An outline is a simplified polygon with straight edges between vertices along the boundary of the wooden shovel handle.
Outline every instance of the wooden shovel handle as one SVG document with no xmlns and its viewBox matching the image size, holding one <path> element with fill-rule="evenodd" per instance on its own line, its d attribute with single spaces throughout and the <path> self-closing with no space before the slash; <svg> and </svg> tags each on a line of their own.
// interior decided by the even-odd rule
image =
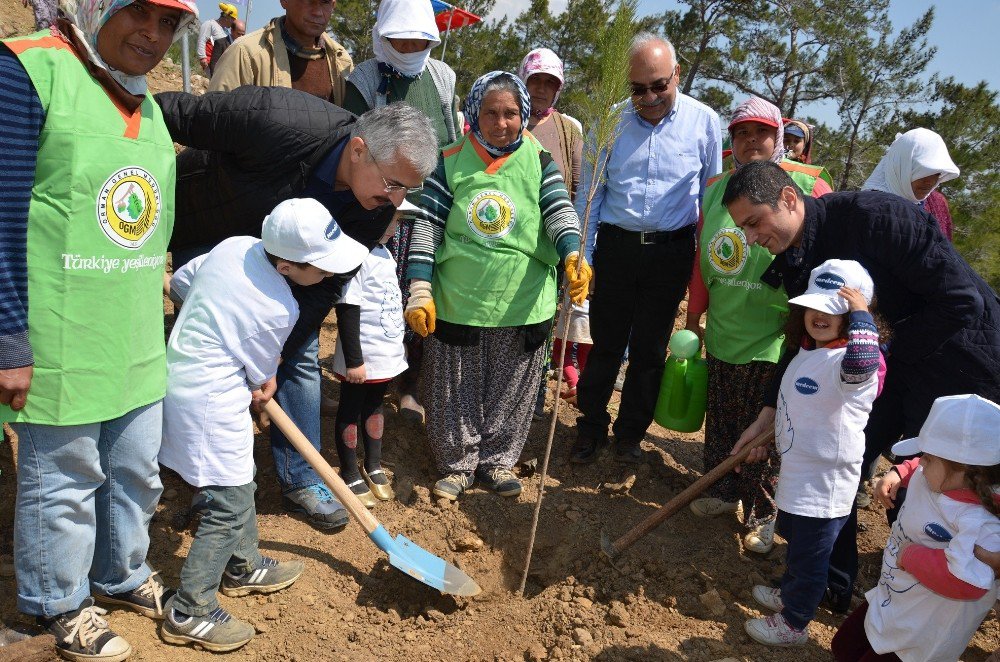
<svg viewBox="0 0 1000 662">
<path fill-rule="evenodd" d="M 273 398 L 265 404 L 264 411 L 271 417 L 271 423 L 277 426 L 296 450 L 320 476 L 347 510 L 368 534 L 378 528 L 379 522 L 360 501 L 277 403 Z"/>
<path fill-rule="evenodd" d="M 604 550 L 610 557 L 623 551 L 691 502 L 705 490 L 723 477 L 744 461 L 752 450 L 770 443 L 774 440 L 774 431 L 771 429 L 762 433 L 746 444 L 737 455 L 730 456 L 705 474 L 660 508 L 621 537 L 612 543 L 610 550 Z"/>
</svg>

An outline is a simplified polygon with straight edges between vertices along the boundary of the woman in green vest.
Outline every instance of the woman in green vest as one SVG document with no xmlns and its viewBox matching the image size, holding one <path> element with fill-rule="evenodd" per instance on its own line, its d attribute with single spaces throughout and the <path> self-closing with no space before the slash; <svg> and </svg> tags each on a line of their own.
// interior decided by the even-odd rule
<svg viewBox="0 0 1000 662">
<path fill-rule="evenodd" d="M 704 464 L 706 472 L 727 457 L 735 442 L 761 409 L 765 386 L 769 383 L 781 353 L 789 299 L 782 286 L 775 289 L 759 280 L 774 258 L 763 246 L 750 246 L 721 201 L 726 185 L 734 170 L 751 161 L 770 160 L 779 164 L 807 194 L 818 197 L 832 190 L 826 169 L 784 159 L 782 116 L 777 106 L 754 96 L 738 106 L 729 127 L 735 168 L 710 179 L 704 195 L 694 273 L 690 283 L 687 328 L 703 335 L 709 366 L 708 402 L 705 429 Z M 705 518 L 735 512 L 742 502 L 745 531 L 742 544 L 746 550 L 764 554 L 772 549 L 776 510 L 774 495 L 780 461 L 774 452 L 770 461 L 742 467 L 740 474 L 730 473 L 709 490 L 708 496 L 692 501 L 691 511 Z M 708 313 L 703 334 L 699 324 L 702 313 Z"/>
<path fill-rule="evenodd" d="M 472 131 L 443 150 L 440 165 L 426 181 L 415 220 L 409 255 L 410 298 L 404 315 L 412 328 L 426 339 L 420 394 L 426 410 L 427 432 L 438 470 L 445 476 L 434 485 L 434 495 L 454 501 L 477 480 L 501 496 L 516 497 L 522 486 L 512 471 L 527 438 L 545 343 L 556 308 L 557 265 L 565 266 L 571 298 L 583 302 L 592 272 L 585 263 L 577 275 L 580 242 L 579 221 L 557 167 L 549 153 L 525 130 L 531 103 L 524 84 L 510 73 L 495 71 L 478 78 L 466 99 L 465 110 Z"/>
<path fill-rule="evenodd" d="M 130 644 L 110 630 L 94 600 L 126 606 L 153 618 L 163 618 L 162 606 L 170 594 L 146 563 L 149 522 L 162 490 L 157 463 L 166 373 L 163 328 L 162 287 L 167 244 L 173 222 L 175 163 L 173 145 L 156 103 L 146 91 L 145 74 L 159 62 L 174 39 L 197 16 L 194 3 L 181 0 L 81 0 L 50 29 L 0 43 L 0 166 L 9 177 L 0 193 L 0 319 L 0 421 L 11 422 L 18 439 L 18 490 L 14 529 L 17 606 L 53 634 L 60 654 L 72 660 L 122 661 L 131 654 Z"/>
</svg>

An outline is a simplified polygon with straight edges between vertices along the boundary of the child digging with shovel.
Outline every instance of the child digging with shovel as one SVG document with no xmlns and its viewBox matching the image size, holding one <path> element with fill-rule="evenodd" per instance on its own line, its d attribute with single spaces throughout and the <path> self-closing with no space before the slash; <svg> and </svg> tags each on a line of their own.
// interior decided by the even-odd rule
<svg viewBox="0 0 1000 662">
<path fill-rule="evenodd" d="M 234 237 L 221 243 L 209 253 L 187 263 L 172 277 L 171 297 L 184 301 L 167 346 L 168 387 L 164 405 L 163 439 L 158 460 L 197 488 L 192 506 L 202 517 L 181 573 L 179 590 L 164 606 L 166 615 L 160 635 L 168 644 L 192 644 L 214 652 L 232 651 L 250 641 L 255 631 L 251 624 L 234 618 L 218 604 L 217 588 L 230 597 L 278 591 L 294 583 L 305 568 L 299 560 L 282 562 L 260 555 L 254 498 L 253 426 L 249 409 L 252 402 L 261 407 L 274 395 L 280 351 L 299 315 L 289 284 L 310 286 L 336 273 L 349 273 L 359 266 L 369 251 L 346 235 L 321 204 L 311 199 L 290 199 L 279 204 L 263 221 L 262 238 Z"/>
</svg>

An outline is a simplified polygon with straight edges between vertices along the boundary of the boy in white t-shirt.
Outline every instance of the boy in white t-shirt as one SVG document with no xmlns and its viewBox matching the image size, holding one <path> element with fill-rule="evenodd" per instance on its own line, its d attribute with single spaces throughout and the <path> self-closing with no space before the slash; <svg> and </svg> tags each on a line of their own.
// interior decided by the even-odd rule
<svg viewBox="0 0 1000 662">
<path fill-rule="evenodd" d="M 760 585 L 752 587 L 752 597 L 762 605 L 779 613 L 745 622 L 746 632 L 757 642 L 776 646 L 801 645 L 808 640 L 807 628 L 826 590 L 831 550 L 852 509 L 864 454 L 864 431 L 878 388 L 879 349 L 877 328 L 868 308 L 874 289 L 871 277 L 857 261 L 829 260 L 812 270 L 806 294 L 789 300 L 791 310 L 786 336 L 789 346 L 802 348 L 789 364 L 782 377 L 775 420 L 775 440 L 782 458 L 775 499 L 778 508 L 777 531 L 787 540 L 786 569 L 779 589 Z"/>
<path fill-rule="evenodd" d="M 199 525 L 181 573 L 179 590 L 164 605 L 166 615 L 161 634 L 166 643 L 192 643 L 214 652 L 232 651 L 250 641 L 255 631 L 249 623 L 233 618 L 218 604 L 216 589 L 230 597 L 273 592 L 291 585 L 304 570 L 300 561 L 279 562 L 259 554 L 254 496 L 253 426 L 249 410 L 251 403 L 262 405 L 274 395 L 280 352 L 299 314 L 289 283 L 310 286 L 333 274 L 350 272 L 359 266 L 369 251 L 344 233 L 321 204 L 311 199 L 290 199 L 279 204 L 263 222 L 262 239 L 236 236 L 221 243 L 209 253 L 187 263 L 172 276 L 171 298 L 184 301 L 167 346 L 168 383 L 164 406 L 163 440 L 158 460 L 198 489 L 192 506 L 200 515 Z"/>
</svg>

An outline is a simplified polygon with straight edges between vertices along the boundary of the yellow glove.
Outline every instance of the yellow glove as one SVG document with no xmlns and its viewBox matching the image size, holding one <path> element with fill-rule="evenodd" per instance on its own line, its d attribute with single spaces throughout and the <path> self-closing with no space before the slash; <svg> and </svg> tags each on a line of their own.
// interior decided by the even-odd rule
<svg viewBox="0 0 1000 662">
<path fill-rule="evenodd" d="M 410 296 L 404 313 L 404 317 L 411 328 L 421 336 L 425 337 L 435 331 L 436 319 L 436 309 L 431 292 L 431 282 L 424 280 L 413 280 L 410 284 Z"/>
<path fill-rule="evenodd" d="M 565 270 L 570 298 L 572 302 L 578 305 L 582 305 L 588 295 L 589 285 L 593 277 L 593 271 L 584 258 L 582 261 L 579 252 L 572 252 L 565 259 Z M 581 259 L 581 266 L 579 270 L 579 274 L 577 274 L 577 261 Z"/>
</svg>

